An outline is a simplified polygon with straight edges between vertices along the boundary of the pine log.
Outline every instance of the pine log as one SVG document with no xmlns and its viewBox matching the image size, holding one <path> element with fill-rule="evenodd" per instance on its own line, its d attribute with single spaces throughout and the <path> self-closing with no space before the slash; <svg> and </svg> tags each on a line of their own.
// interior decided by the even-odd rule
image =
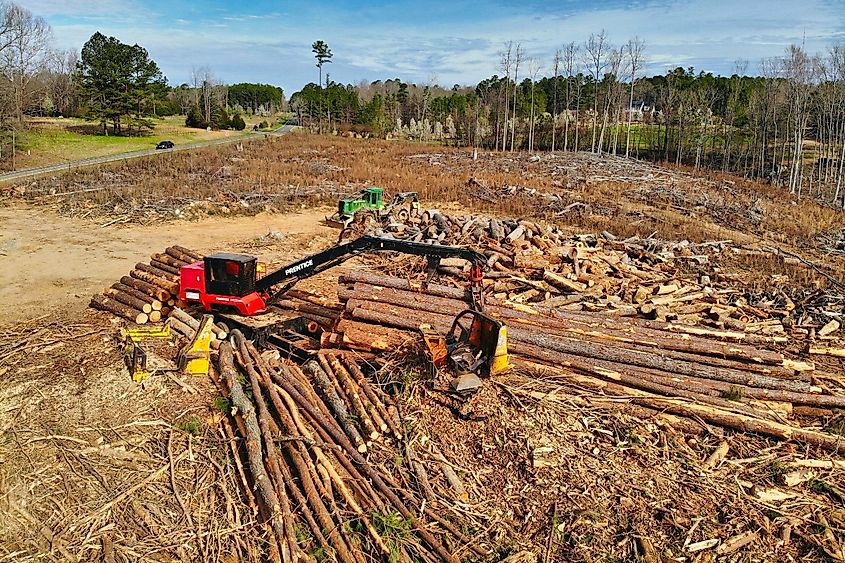
<svg viewBox="0 0 845 563">
<path fill-rule="evenodd" d="M 135 264 L 135 269 L 141 271 L 146 272 L 155 276 L 169 281 L 178 283 L 180 279 L 179 275 L 142 262 L 140 262 Z"/>
<path fill-rule="evenodd" d="M 138 324 L 143 324 L 147 323 L 149 318 L 147 314 L 130 306 L 110 298 L 103 295 L 95 295 L 90 302 L 90 306 L 97 309 L 110 312 L 118 316 L 122 317 Z"/>
<path fill-rule="evenodd" d="M 541 326 L 559 327 L 563 330 L 576 329 L 580 326 L 587 330 L 599 329 L 613 338 L 623 341 L 654 343 L 664 348 L 769 365 L 783 365 L 784 359 L 780 353 L 752 347 L 745 344 L 725 344 L 706 337 L 672 332 L 679 329 L 670 325 L 642 319 L 628 319 L 624 321 L 595 314 L 567 311 L 539 306 L 531 307 L 537 314 L 524 312 L 498 306 L 494 299 L 489 299 L 486 309 L 487 313 L 503 319 L 517 319 Z M 465 293 L 459 289 L 430 285 L 439 295 L 408 290 L 408 281 L 400 279 L 358 272 L 350 272 L 342 276 L 343 284 L 338 286 L 338 295 L 342 300 L 351 299 L 378 300 L 420 310 L 453 315 L 466 308 L 463 298 Z"/>
<path fill-rule="evenodd" d="M 369 324 L 346 320 L 342 320 L 337 325 L 336 329 L 342 336 L 342 342 L 352 348 L 367 351 L 388 351 L 397 349 L 414 337 L 406 331 L 394 330 L 383 327 L 375 327 Z"/>
<path fill-rule="evenodd" d="M 396 425 L 390 416 L 384 404 L 378 395 L 372 387 L 358 364 L 350 354 L 339 354 L 340 358 L 363 390 L 387 427 L 381 426 L 382 431 L 390 430 L 397 439 L 402 439 L 402 433 L 398 425 Z"/>
<path fill-rule="evenodd" d="M 148 315 L 149 322 L 156 323 L 160 322 L 162 316 L 160 311 L 151 311 Z"/>
<path fill-rule="evenodd" d="M 194 262 L 193 260 L 189 261 L 185 261 L 177 259 L 169 255 L 160 253 L 151 255 L 151 260 L 163 263 L 177 269 L 181 269 L 181 267 L 190 263 Z"/>
<path fill-rule="evenodd" d="M 286 443 L 286 450 L 296 469 L 304 492 L 309 504 L 321 526 L 329 536 L 332 545 L 336 550 L 339 560 L 345 563 L 354 563 L 355 561 L 330 514 L 320 496 L 316 488 L 313 472 L 314 469 L 302 443 L 298 441 Z M 232 330 L 232 342 L 237 348 L 239 361 L 249 377 L 260 416 L 262 412 L 268 417 L 260 386 L 258 382 L 259 377 L 257 369 L 243 335 L 237 330 Z M 281 426 L 287 435 L 294 436 L 299 433 L 287 409 L 278 404 L 274 404 Z"/>
<path fill-rule="evenodd" d="M 203 261 L 203 256 L 200 252 L 178 245 L 172 245 L 171 249 L 172 248 L 177 250 L 192 258 L 196 261 Z"/>
<path fill-rule="evenodd" d="M 170 315 L 173 318 L 177 319 L 195 331 L 199 330 L 200 321 L 178 307 L 176 307 L 171 310 Z M 211 327 L 212 333 L 220 340 L 225 340 L 227 336 L 227 332 L 217 325 L 212 323 Z"/>
<path fill-rule="evenodd" d="M 778 379 L 765 374 L 753 373 L 742 370 L 740 364 L 729 364 L 733 367 L 701 366 L 692 355 L 680 353 L 672 357 L 655 353 L 647 347 L 630 344 L 625 347 L 610 346 L 597 342 L 586 342 L 526 331 L 511 324 L 509 328 L 509 338 L 512 343 L 523 343 L 550 349 L 554 351 L 596 360 L 607 360 L 617 364 L 620 371 L 627 365 L 663 372 L 668 376 L 675 375 L 696 377 L 703 380 L 707 379 L 739 385 L 792 392 L 797 395 L 789 395 L 790 400 L 813 390 L 808 382 Z M 414 331 L 418 319 L 414 318 L 413 311 L 392 305 L 351 300 L 346 305 L 354 307 L 352 311 L 353 318 Z M 451 327 L 451 318 L 446 315 L 428 313 L 424 319 L 436 329 L 443 331 Z M 815 394 L 802 401 L 814 400 Z"/>
<path fill-rule="evenodd" d="M 133 269 L 130 273 L 131 277 L 148 283 L 160 287 L 172 295 L 175 295 L 179 293 L 179 283 L 154 275 L 148 272 Z"/>
<path fill-rule="evenodd" d="M 177 246 L 166 247 L 165 254 L 185 263 L 194 263 L 202 260 L 202 257 L 190 250 Z"/>
<path fill-rule="evenodd" d="M 286 539 L 286 532 L 283 518 L 280 513 L 281 505 L 270 478 L 265 471 L 261 432 L 253 404 L 246 396 L 238 380 L 238 374 L 234 364 L 234 357 L 231 345 L 227 342 L 220 347 L 218 364 L 221 375 L 224 379 L 230 392 L 230 398 L 234 407 L 238 409 L 244 420 L 246 431 L 244 436 L 250 470 L 253 476 L 254 482 L 259 495 L 270 510 L 270 523 L 280 544 Z"/>
<path fill-rule="evenodd" d="M 698 404 L 682 400 L 656 396 L 642 391 L 614 384 L 598 382 L 593 378 L 560 370 L 549 370 L 557 376 L 577 384 L 604 391 L 610 394 L 625 396 L 633 403 L 660 411 L 694 419 L 702 420 L 709 423 L 743 432 L 750 432 L 773 437 L 784 440 L 792 440 L 818 446 L 834 452 L 845 450 L 845 438 L 795 427 L 780 423 L 762 420 L 742 414 L 727 412 L 711 406 Z"/>
<path fill-rule="evenodd" d="M 178 332 L 184 336 L 189 339 L 193 339 L 196 334 L 196 329 L 193 328 L 174 316 L 171 316 L 169 320 L 171 327 Z"/>
<path fill-rule="evenodd" d="M 366 397 L 362 397 L 363 392 L 337 357 L 330 357 L 324 356 L 330 363 L 332 370 L 350 401 L 352 409 L 360 423 L 364 434 L 368 436 L 370 440 L 377 440 L 380 436 L 380 431 L 376 428 L 372 418 L 364 404 Z"/>
<path fill-rule="evenodd" d="M 273 380 L 288 392 L 300 408 L 321 424 L 326 432 L 333 438 L 334 442 L 340 445 L 353 462 L 371 482 L 373 487 L 386 497 L 389 501 L 404 518 L 408 519 L 413 529 L 433 550 L 439 559 L 448 563 L 457 563 L 458 559 L 449 552 L 418 520 L 387 483 L 384 476 L 378 471 L 374 469 L 354 446 L 346 435 L 336 429 L 333 425 L 325 423 L 312 405 L 289 384 L 284 378 L 278 377 Z M 318 364 L 313 361 L 308 363 L 320 368 Z"/>
<path fill-rule="evenodd" d="M 149 315 L 153 311 L 152 304 L 127 293 L 122 292 L 112 288 L 110 288 L 105 290 L 104 294 L 120 302 Z"/>
<path fill-rule="evenodd" d="M 142 301 L 149 303 L 153 310 L 162 310 L 162 302 L 155 298 L 143 292 L 119 282 L 117 282 L 111 285 L 111 289 L 130 295 Z"/>
<path fill-rule="evenodd" d="M 138 279 L 128 276 L 124 276 L 120 279 L 120 283 L 135 289 L 153 297 L 161 302 L 166 302 L 170 297 L 170 293 L 164 289 L 160 287 Z"/>
<path fill-rule="evenodd" d="M 320 305 L 316 305 L 312 303 L 289 300 L 285 299 L 273 303 L 274 306 L 288 310 L 312 314 L 327 318 L 333 318 L 337 316 L 338 310 Z"/>
<path fill-rule="evenodd" d="M 573 340 L 535 333 L 509 326 L 508 336 L 512 340 L 590 358 L 603 359 L 619 363 L 660 370 L 681 375 L 695 376 L 706 379 L 714 379 L 731 383 L 797 392 L 811 392 L 810 382 L 794 380 L 783 380 L 760 374 L 710 366 L 703 366 L 693 363 L 663 357 L 657 354 L 647 354 L 618 347 L 609 346 L 595 342 L 585 343 Z"/>
<path fill-rule="evenodd" d="M 417 293 L 423 292 L 423 287 L 419 284 L 413 284 L 406 279 L 402 279 L 359 271 L 347 271 L 338 279 L 342 283 L 352 283 L 361 282 L 372 285 L 390 288 L 400 289 Z M 459 299 L 463 300 L 466 294 L 465 290 L 437 284 L 428 284 L 427 288 L 425 288 L 424 293 L 435 296 Z"/>
<path fill-rule="evenodd" d="M 334 385 L 329 376 L 316 361 L 311 360 L 303 366 L 305 373 L 310 375 L 321 391 L 324 399 L 331 408 L 334 414 L 335 419 L 350 439 L 359 453 L 363 453 L 368 450 L 361 435 L 350 421 L 351 419 L 348 411 L 344 403 L 336 391 Z"/>
<path fill-rule="evenodd" d="M 587 290 L 587 286 L 579 282 L 570 280 L 564 277 L 554 273 L 548 270 L 544 270 L 543 275 L 543 279 L 548 283 L 564 291 L 579 293 Z"/>
<path fill-rule="evenodd" d="M 167 264 L 161 262 L 154 259 L 150 260 L 150 265 L 160 270 L 165 271 L 173 275 L 180 275 L 181 268 Z"/>
</svg>

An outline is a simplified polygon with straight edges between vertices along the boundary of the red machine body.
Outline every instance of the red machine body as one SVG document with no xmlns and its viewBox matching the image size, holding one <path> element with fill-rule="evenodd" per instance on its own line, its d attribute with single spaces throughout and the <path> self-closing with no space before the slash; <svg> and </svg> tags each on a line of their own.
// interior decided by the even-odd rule
<svg viewBox="0 0 845 563">
<path fill-rule="evenodd" d="M 212 293 L 207 291 L 206 265 L 203 261 L 183 266 L 180 270 L 180 299 L 185 302 L 199 302 L 205 310 L 210 311 L 215 308 L 234 307 L 241 315 L 250 316 L 263 312 L 266 308 L 266 304 L 263 298 L 256 290 L 241 296 Z"/>
<path fill-rule="evenodd" d="M 427 257 L 428 282 L 436 272 L 442 257 L 457 257 L 467 260 L 472 264 L 470 275 L 469 301 L 473 309 L 483 311 L 482 268 L 486 263 L 487 257 L 469 248 L 430 244 L 364 235 L 350 242 L 332 247 L 289 264 L 259 277 L 259 266 L 255 257 L 246 255 L 229 253 L 216 253 L 204 257 L 203 261 L 183 266 L 180 271 L 180 298 L 185 302 L 199 302 L 206 310 L 234 308 L 243 316 L 251 316 L 264 312 L 274 296 L 281 294 L 300 279 L 311 276 L 363 252 L 391 251 Z M 283 287 L 274 291 L 275 286 Z"/>
</svg>

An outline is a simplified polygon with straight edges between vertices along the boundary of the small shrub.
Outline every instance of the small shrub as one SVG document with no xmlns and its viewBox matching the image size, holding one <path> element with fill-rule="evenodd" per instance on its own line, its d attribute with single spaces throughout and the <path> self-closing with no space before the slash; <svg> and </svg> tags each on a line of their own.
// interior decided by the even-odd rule
<svg viewBox="0 0 845 563">
<path fill-rule="evenodd" d="M 184 432 L 193 436 L 199 436 L 202 426 L 202 421 L 195 416 L 192 415 L 185 420 L 180 421 L 176 423 L 176 428 L 183 432 Z"/>
<path fill-rule="evenodd" d="M 246 125 L 245 121 L 243 119 L 240 114 L 237 113 L 233 115 L 230 121 L 230 125 L 234 130 L 241 131 L 245 129 Z"/>
</svg>

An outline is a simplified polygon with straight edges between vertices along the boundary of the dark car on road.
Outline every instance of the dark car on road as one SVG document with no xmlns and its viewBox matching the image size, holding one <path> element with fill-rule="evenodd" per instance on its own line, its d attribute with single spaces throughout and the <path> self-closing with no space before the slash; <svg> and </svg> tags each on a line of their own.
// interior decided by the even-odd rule
<svg viewBox="0 0 845 563">
<path fill-rule="evenodd" d="M 172 141 L 168 140 L 164 140 L 160 142 L 156 145 L 156 150 L 166 149 L 170 149 L 174 148 L 174 144 Z"/>
</svg>

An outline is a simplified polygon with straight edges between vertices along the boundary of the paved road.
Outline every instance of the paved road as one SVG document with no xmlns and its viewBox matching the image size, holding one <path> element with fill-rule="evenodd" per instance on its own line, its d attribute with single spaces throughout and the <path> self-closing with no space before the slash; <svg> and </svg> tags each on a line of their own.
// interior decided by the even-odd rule
<svg viewBox="0 0 845 563">
<path fill-rule="evenodd" d="M 23 169 L 12 172 L 0 174 L 0 182 L 4 182 L 32 177 L 47 174 L 64 172 L 83 167 L 99 165 L 106 163 L 164 154 L 173 152 L 231 143 L 249 141 L 274 135 L 280 135 L 288 133 L 298 126 L 286 123 L 274 131 L 267 133 L 251 133 L 241 136 L 237 136 L 176 146 L 172 149 L 160 150 L 151 149 L 72 161 L 39 167 Z"/>
</svg>

